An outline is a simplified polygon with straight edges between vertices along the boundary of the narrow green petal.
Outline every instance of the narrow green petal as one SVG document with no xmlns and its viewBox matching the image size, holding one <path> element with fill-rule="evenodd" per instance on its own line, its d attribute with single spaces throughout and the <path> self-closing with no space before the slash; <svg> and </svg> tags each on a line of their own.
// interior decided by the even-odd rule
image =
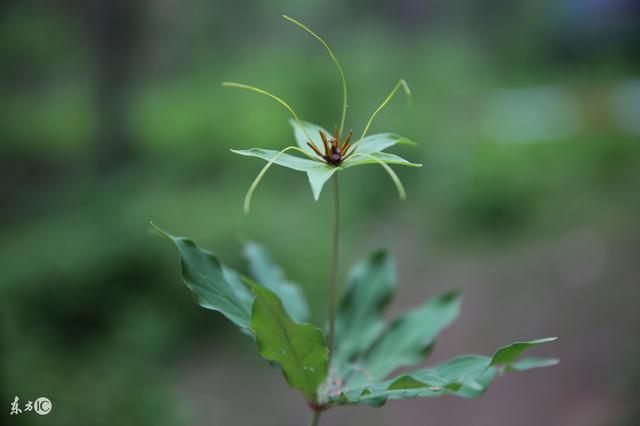
<svg viewBox="0 0 640 426">
<path fill-rule="evenodd" d="M 382 151 L 397 144 L 416 145 L 416 143 L 404 137 L 390 133 L 381 133 L 368 136 L 360 140 L 354 144 L 352 149 L 354 153 L 374 153 Z"/>
<path fill-rule="evenodd" d="M 412 165 L 418 167 L 422 165 L 415 165 L 392 154 L 384 153 L 380 152 L 375 154 L 357 153 L 343 162 L 344 167 L 346 168 L 363 164 L 368 164 L 375 163 L 381 166 L 387 173 L 395 185 L 401 200 L 406 200 L 406 192 L 399 178 L 396 174 L 386 163 L 383 159 L 379 158 L 382 154 L 389 156 L 396 157 L 404 162 L 398 163 L 388 161 L 392 164 Z M 362 161 L 356 160 L 359 157 L 366 157 Z"/>
<path fill-rule="evenodd" d="M 319 164 L 315 167 L 307 170 L 307 173 L 312 190 L 313 194 L 315 200 L 318 201 L 322 190 L 324 185 L 332 176 L 336 172 L 342 168 L 326 164 Z"/>
<path fill-rule="evenodd" d="M 243 209 L 247 214 L 250 209 L 251 198 L 255 190 L 268 170 L 274 163 L 279 164 L 278 161 L 280 161 L 287 150 L 295 150 L 303 153 L 307 155 L 303 150 L 298 147 L 293 146 L 289 146 L 278 152 L 267 150 L 254 149 L 246 151 L 232 151 L 242 155 L 250 155 L 265 159 L 269 158 L 268 162 L 259 173 L 251 185 L 245 197 Z M 285 164 L 280 164 L 299 171 L 305 171 L 313 167 L 320 162 L 316 162 L 288 155 L 285 159 Z"/>
<path fill-rule="evenodd" d="M 232 152 L 240 155 L 259 158 L 268 161 L 273 161 L 275 164 L 295 170 L 300 171 L 305 171 L 310 167 L 316 166 L 317 162 L 313 160 L 294 156 L 280 151 L 257 148 L 252 148 L 247 150 L 239 150 L 231 149 Z M 298 147 L 289 147 L 292 149 Z"/>
<path fill-rule="evenodd" d="M 376 152 L 370 153 L 360 152 L 356 152 L 342 163 L 344 168 L 367 164 L 373 164 L 382 162 L 388 164 L 399 165 L 413 167 L 422 167 L 422 164 L 412 163 L 405 159 L 394 154 L 383 152 Z"/>
</svg>

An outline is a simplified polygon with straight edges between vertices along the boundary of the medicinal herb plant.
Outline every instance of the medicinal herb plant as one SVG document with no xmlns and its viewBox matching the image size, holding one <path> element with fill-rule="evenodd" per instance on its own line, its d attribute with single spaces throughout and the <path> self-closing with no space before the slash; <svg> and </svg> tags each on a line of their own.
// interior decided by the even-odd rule
<svg viewBox="0 0 640 426">
<path fill-rule="evenodd" d="M 180 253 L 183 279 L 199 306 L 219 312 L 255 341 L 261 356 L 280 369 L 290 386 L 301 392 L 311 410 L 309 425 L 317 425 L 322 411 L 341 405 L 364 404 L 381 407 L 387 400 L 438 396 L 448 394 L 469 398 L 480 397 L 495 378 L 505 373 L 555 365 L 557 359 L 520 358 L 528 348 L 555 340 L 547 338 L 515 343 L 500 348 L 491 356 L 463 355 L 431 367 L 414 369 L 394 376 L 396 369 L 420 363 L 428 356 L 438 334 L 457 317 L 461 299 L 456 291 L 440 295 L 390 321 L 384 320 L 382 312 L 391 299 L 396 287 L 395 261 L 387 251 L 377 251 L 354 266 L 349 275 L 345 292 L 337 304 L 337 274 L 339 255 L 339 195 L 338 172 L 359 165 L 378 164 L 387 172 L 395 185 L 401 198 L 405 199 L 405 189 L 390 165 L 421 167 L 385 150 L 397 144 L 414 144 L 410 140 L 392 133 L 367 134 L 374 119 L 401 87 L 409 98 L 411 93 L 406 82 L 402 79 L 374 111 L 357 140 L 353 140 L 351 130 L 343 137 L 347 106 L 347 85 L 343 70 L 334 53 L 323 39 L 297 20 L 284 16 L 289 21 L 301 28 L 320 42 L 336 66 L 341 79 L 343 96 L 340 124 L 332 132 L 302 120 L 285 101 L 265 90 L 245 84 L 225 82 L 223 86 L 248 90 L 270 97 L 289 111 L 297 144 L 278 150 L 259 149 L 231 150 L 236 154 L 261 158 L 267 162 L 250 187 L 244 201 L 244 210 L 249 212 L 252 195 L 269 168 L 275 164 L 306 173 L 315 199 L 319 199 L 324 184 L 331 179 L 333 183 L 333 242 L 330 262 L 328 327 L 326 331 L 309 323 L 308 303 L 297 285 L 289 281 L 263 248 L 254 242 L 244 246 L 251 278 L 245 277 L 224 265 L 214 254 L 199 247 L 189 239 L 172 235 L 153 225 L 159 233 L 174 244 Z"/>
</svg>

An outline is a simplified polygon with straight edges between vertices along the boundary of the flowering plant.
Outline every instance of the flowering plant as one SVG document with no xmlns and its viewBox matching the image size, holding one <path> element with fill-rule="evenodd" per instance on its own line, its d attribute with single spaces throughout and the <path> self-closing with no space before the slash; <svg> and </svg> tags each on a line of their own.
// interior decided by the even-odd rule
<svg viewBox="0 0 640 426">
<path fill-rule="evenodd" d="M 244 248 L 249 263 L 250 279 L 224 265 L 213 253 L 199 247 L 189 239 L 172 235 L 153 225 L 160 234 L 174 244 L 180 253 L 183 279 L 199 306 L 219 312 L 255 341 L 261 356 L 281 370 L 290 386 L 301 392 L 312 411 L 309 424 L 316 425 L 322 411 L 340 405 L 363 404 L 381 407 L 387 400 L 437 396 L 448 394 L 469 398 L 480 396 L 497 376 L 505 373 L 555 365 L 556 359 L 520 358 L 530 348 L 556 339 L 546 338 L 514 343 L 500 348 L 491 356 L 469 355 L 459 356 L 432 367 L 418 368 L 394 375 L 396 369 L 421 363 L 429 354 L 439 333 L 456 318 L 460 307 L 460 296 L 456 291 L 440 295 L 390 321 L 384 319 L 382 312 L 392 298 L 396 285 L 395 262 L 390 254 L 382 250 L 375 252 L 354 266 L 348 277 L 346 290 L 337 304 L 337 272 L 339 257 L 339 189 L 337 172 L 358 165 L 377 164 L 383 167 L 396 185 L 401 198 L 405 197 L 404 187 L 389 165 L 420 166 L 383 150 L 400 143 L 414 143 L 393 133 L 367 134 L 373 120 L 401 87 L 410 96 L 409 86 L 401 79 L 371 116 L 359 138 L 352 143 L 352 131 L 343 136 L 347 105 L 347 85 L 341 65 L 326 42 L 302 23 L 284 16 L 320 41 L 337 67 L 342 82 L 343 100 L 340 124 L 331 134 L 321 127 L 301 120 L 293 109 L 282 99 L 260 88 L 238 83 L 222 83 L 226 86 L 254 91 L 274 99 L 291 113 L 296 144 L 277 150 L 258 149 L 232 150 L 237 154 L 261 158 L 267 162 L 250 187 L 245 198 L 244 209 L 249 211 L 252 194 L 271 165 L 275 164 L 307 173 L 315 200 L 319 198 L 323 186 L 329 179 L 333 179 L 333 248 L 329 281 L 329 310 L 327 331 L 308 323 L 310 307 L 298 286 L 287 278 L 282 270 L 259 244 L 249 242 Z M 293 151 L 303 156 L 290 155 L 287 151 Z"/>
</svg>

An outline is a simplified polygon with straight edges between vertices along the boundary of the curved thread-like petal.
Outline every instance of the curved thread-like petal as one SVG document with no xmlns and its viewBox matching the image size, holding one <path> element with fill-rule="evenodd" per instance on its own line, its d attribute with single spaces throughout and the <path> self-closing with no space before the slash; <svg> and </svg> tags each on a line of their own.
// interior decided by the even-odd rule
<svg viewBox="0 0 640 426">
<path fill-rule="evenodd" d="M 343 100 L 341 120 L 339 130 L 339 136 L 343 132 L 346 115 L 347 103 L 347 84 L 345 76 L 342 68 L 339 62 L 334 54 L 332 50 L 324 40 L 314 32 L 306 26 L 300 22 L 286 15 L 282 15 L 285 19 L 293 23 L 301 28 L 317 39 L 325 48 L 336 66 L 338 70 L 340 77 L 342 85 L 343 93 Z"/>
<path fill-rule="evenodd" d="M 404 79 L 400 79 L 398 82 L 389 94 L 383 101 L 374 111 L 366 125 L 360 138 L 359 141 L 363 139 L 366 135 L 373 121 L 376 116 L 390 101 L 399 89 L 401 87 L 402 87 L 410 103 L 411 96 L 411 92 L 408 85 Z"/>
<path fill-rule="evenodd" d="M 380 165 L 387 173 L 395 185 L 397 189 L 399 196 L 401 200 L 406 200 L 406 192 L 399 178 L 391 168 L 383 161 L 370 154 L 366 153 L 356 153 L 350 158 L 352 159 L 357 156 L 362 156 L 366 157 L 376 163 Z"/>
<path fill-rule="evenodd" d="M 246 214 L 249 212 L 250 208 L 251 199 L 254 192 L 260 182 L 268 170 L 278 159 L 281 155 L 290 150 L 294 150 L 302 153 L 309 156 L 305 151 L 300 148 L 296 146 L 288 146 L 283 149 L 273 156 L 268 162 L 262 169 L 256 177 L 250 187 L 245 197 L 243 208 Z M 296 168 L 296 170 L 302 170 Z"/>
<path fill-rule="evenodd" d="M 303 131 L 306 133 L 306 130 L 305 130 L 301 120 L 291 106 L 290 106 L 282 99 L 263 89 L 253 86 L 239 83 L 231 82 L 224 82 L 221 84 L 225 87 L 236 88 L 252 91 L 267 96 L 273 99 L 287 109 L 292 115 L 296 121 L 301 126 Z M 307 137 L 311 138 L 307 132 Z"/>
</svg>

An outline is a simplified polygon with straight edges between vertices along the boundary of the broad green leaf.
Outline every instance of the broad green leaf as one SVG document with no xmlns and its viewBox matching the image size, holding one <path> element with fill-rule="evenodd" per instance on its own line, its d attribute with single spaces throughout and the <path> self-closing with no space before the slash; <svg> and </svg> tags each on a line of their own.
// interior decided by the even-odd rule
<svg viewBox="0 0 640 426">
<path fill-rule="evenodd" d="M 385 321 L 380 313 L 391 299 L 395 289 L 396 277 L 395 262 L 385 250 L 379 250 L 357 264 L 351 271 L 348 278 L 348 287 L 338 309 L 335 326 L 335 341 L 336 349 L 332 359 L 339 364 L 352 360 L 369 348 L 385 327 Z"/>
<path fill-rule="evenodd" d="M 463 396 L 478 395 L 484 391 L 496 374 L 495 369 L 489 369 L 491 358 L 477 355 L 466 355 L 453 358 L 435 367 L 416 370 L 387 381 L 389 390 L 397 390 L 426 388 L 430 392 L 443 390 L 454 393 L 458 393 Z"/>
<path fill-rule="evenodd" d="M 552 339 L 542 339 L 526 342 L 526 346 L 517 345 L 522 350 L 514 356 L 507 359 L 499 355 L 506 363 L 499 363 L 499 358 L 474 355 L 459 356 L 434 367 L 424 368 L 411 371 L 381 383 L 375 383 L 368 385 L 346 386 L 338 395 L 334 394 L 332 398 L 336 402 L 345 404 L 352 403 L 365 403 L 371 405 L 381 405 L 388 399 L 402 399 L 438 396 L 444 394 L 451 394 L 468 398 L 474 398 L 482 395 L 497 376 L 499 372 L 522 371 L 530 369 L 555 365 L 558 361 L 554 359 L 547 359 L 529 358 L 518 361 L 518 357 L 522 355 L 526 349 L 539 344 L 556 340 Z M 514 345 L 509 345 L 502 349 L 509 348 Z"/>
<path fill-rule="evenodd" d="M 377 164 L 381 162 L 388 164 L 415 167 L 422 167 L 422 164 L 412 163 L 394 154 L 383 152 L 364 153 L 356 151 L 356 152 L 341 163 L 344 168 L 368 164 Z"/>
<path fill-rule="evenodd" d="M 317 201 L 319 198 L 324 185 L 333 175 L 336 172 L 342 168 L 324 163 L 317 163 L 314 167 L 308 169 L 307 172 L 308 177 L 312 190 L 314 198 Z"/>
<path fill-rule="evenodd" d="M 417 370 L 380 383 L 350 388 L 346 388 L 341 392 L 339 400 L 343 403 L 366 403 L 372 405 L 380 405 L 388 399 L 406 399 L 420 397 L 432 397 L 450 393 L 466 397 L 475 397 L 481 395 L 496 375 L 496 368 L 489 369 L 490 357 L 467 355 L 454 358 L 434 367 Z"/>
<path fill-rule="evenodd" d="M 552 337 L 524 342 L 517 342 L 499 349 L 493 357 L 491 364 L 493 366 L 510 366 L 524 351 L 533 346 L 544 343 L 555 341 L 557 337 Z"/>
<path fill-rule="evenodd" d="M 251 322 L 251 328 L 254 332 L 260 353 L 266 360 L 276 362 L 280 367 L 286 379 L 290 386 L 302 392 L 307 401 L 317 402 L 317 390 L 326 379 L 328 370 L 328 351 L 322 331 L 312 325 L 293 322 L 284 309 L 281 301 L 271 290 L 246 280 L 255 295 L 252 311 Z"/>
<path fill-rule="evenodd" d="M 291 119 L 289 121 L 294 130 L 294 135 L 298 146 L 316 157 L 316 155 L 312 149 L 307 145 L 309 141 L 307 136 L 298 123 L 295 120 Z M 319 134 L 320 129 L 328 136 L 332 134 L 325 129 L 312 123 L 301 121 L 310 137 L 312 138 L 312 142 L 323 152 L 323 142 Z"/>
<path fill-rule="evenodd" d="M 260 158 L 267 161 L 270 161 L 275 158 L 274 163 L 294 170 L 305 172 L 311 168 L 315 167 L 320 163 L 307 158 L 303 158 L 284 153 L 279 151 L 257 148 L 252 148 L 247 150 L 230 150 L 233 152 L 240 155 Z"/>
<path fill-rule="evenodd" d="M 460 305 L 460 298 L 456 292 L 450 292 L 430 300 L 422 306 L 408 312 L 394 321 L 364 357 L 362 361 L 362 367 L 367 374 L 370 380 L 380 380 L 397 368 L 421 362 L 429 352 L 438 334 L 457 317 Z"/>
<path fill-rule="evenodd" d="M 164 237 L 173 243 L 178 250 L 181 257 L 182 275 L 184 282 L 191 291 L 196 302 L 204 308 L 214 310 L 221 313 L 245 332 L 252 335 L 250 328 L 252 295 L 241 281 L 238 274 L 225 266 L 209 251 L 199 248 L 194 242 L 184 237 L 180 237 L 169 234 L 152 223 L 153 227 Z"/>
<path fill-rule="evenodd" d="M 271 257 L 262 246 L 254 242 L 247 242 L 244 247 L 244 253 L 249 262 L 250 274 L 254 280 L 275 293 L 282 301 L 287 312 L 292 319 L 297 322 L 304 322 L 309 320 L 309 309 L 305 298 L 298 285 L 288 280 L 285 276 L 282 268 L 275 264 Z"/>
<path fill-rule="evenodd" d="M 367 153 L 371 153 L 383 151 L 385 149 L 393 146 L 397 144 L 401 144 L 416 145 L 416 143 L 408 139 L 398 135 L 390 133 L 381 133 L 367 136 L 354 144 L 352 148 L 354 152 Z"/>
</svg>

